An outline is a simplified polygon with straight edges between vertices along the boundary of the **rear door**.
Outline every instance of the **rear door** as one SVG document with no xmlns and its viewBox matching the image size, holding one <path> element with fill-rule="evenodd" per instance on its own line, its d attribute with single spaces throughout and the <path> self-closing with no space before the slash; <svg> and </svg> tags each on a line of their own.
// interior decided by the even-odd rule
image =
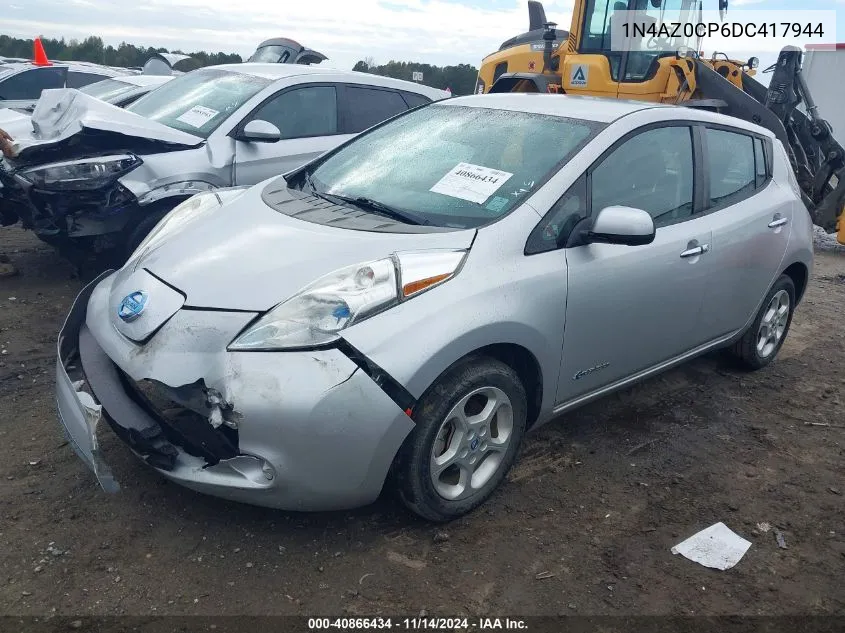
<svg viewBox="0 0 845 633">
<path fill-rule="evenodd" d="M 566 249 L 568 284 L 563 351 L 557 398 L 558 402 L 567 402 L 687 353 L 706 341 L 698 326 L 701 309 L 712 276 L 711 233 L 708 220 L 693 213 L 701 201 L 691 126 L 672 122 L 634 133 L 613 148 L 587 173 L 589 215 L 594 216 L 605 207 L 620 205 L 644 209 L 652 215 L 656 229 L 655 242 L 640 247 L 597 243 Z"/>
<path fill-rule="evenodd" d="M 705 302 L 702 325 L 712 338 L 733 332 L 743 327 L 756 311 L 760 302 L 780 272 L 790 236 L 795 197 L 790 188 L 779 185 L 772 177 L 772 145 L 769 139 L 731 128 L 707 125 L 700 127 L 705 155 L 705 175 L 707 180 L 706 213 L 713 231 L 713 280 Z"/>
<path fill-rule="evenodd" d="M 265 120 L 278 127 L 281 133 L 281 139 L 275 142 L 257 142 L 236 140 L 234 178 L 236 185 L 250 185 L 294 169 L 347 140 L 353 135 L 341 132 L 338 104 L 338 86 L 334 84 L 304 84 L 285 89 L 266 100 L 236 127 L 235 136 L 252 120 Z"/>
</svg>

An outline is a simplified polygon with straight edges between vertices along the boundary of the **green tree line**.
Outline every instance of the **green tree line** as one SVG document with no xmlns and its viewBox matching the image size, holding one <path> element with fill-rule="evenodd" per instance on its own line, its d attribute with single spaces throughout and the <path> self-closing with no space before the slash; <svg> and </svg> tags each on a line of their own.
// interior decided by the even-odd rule
<svg viewBox="0 0 845 633">
<path fill-rule="evenodd" d="M 156 52 L 170 52 L 190 55 L 195 61 L 179 64 L 180 71 L 211 65 L 230 63 L 239 63 L 243 60 L 239 54 L 221 52 L 213 53 L 202 51 L 185 53 L 179 50 L 169 51 L 164 48 L 140 47 L 123 41 L 119 46 L 105 45 L 101 37 L 91 36 L 80 41 L 75 39 L 64 39 L 40 38 L 49 59 L 63 61 L 83 61 L 118 67 L 140 67 Z M 17 38 L 0 34 L 0 56 L 31 59 L 33 55 L 33 40 Z"/>
<path fill-rule="evenodd" d="M 99 36 L 90 36 L 82 40 L 41 38 L 46 54 L 50 59 L 62 61 L 83 61 L 118 67 L 141 67 L 154 53 L 169 52 L 190 55 L 194 60 L 181 63 L 178 69 L 185 70 L 212 65 L 243 62 L 242 56 L 233 53 L 197 51 L 193 52 L 138 46 L 123 41 L 119 46 L 106 45 Z M 441 67 L 425 63 L 392 61 L 378 66 L 369 58 L 356 63 L 353 70 L 411 81 L 415 72 L 423 72 L 423 84 L 440 89 L 448 88 L 456 95 L 470 94 L 474 92 L 478 69 L 468 64 Z M 31 59 L 33 54 L 33 40 L 0 35 L 0 56 Z"/>
<path fill-rule="evenodd" d="M 382 65 L 375 65 L 369 60 L 363 60 L 356 63 L 352 70 L 411 81 L 415 72 L 423 72 L 423 84 L 440 89 L 449 88 L 455 96 L 474 93 L 478 71 L 476 67 L 466 64 L 441 67 L 423 63 L 390 61 Z"/>
</svg>

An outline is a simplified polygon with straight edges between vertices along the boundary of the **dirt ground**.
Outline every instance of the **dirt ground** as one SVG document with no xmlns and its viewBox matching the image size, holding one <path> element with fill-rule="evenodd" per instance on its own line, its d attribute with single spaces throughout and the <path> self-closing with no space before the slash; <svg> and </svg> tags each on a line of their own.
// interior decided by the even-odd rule
<svg viewBox="0 0 845 633">
<path fill-rule="evenodd" d="M 544 615 L 746 615 L 845 614 L 845 408 L 845 336 L 845 256 L 819 253 L 816 272 L 778 361 L 755 375 L 738 373 L 716 353 L 620 394 L 605 399 L 530 434 L 507 484 L 473 515 L 441 528 L 418 521 L 389 496 L 359 511 L 327 514 L 293 514 L 239 505 L 199 495 L 167 482 L 135 460 L 117 440 L 103 442 L 123 491 L 107 496 L 65 442 L 56 421 L 53 388 L 56 332 L 80 284 L 69 265 L 29 234 L 14 228 L 0 231 L 0 252 L 8 255 L 22 274 L 0 281 L 0 615 L 315 614 Z M 728 571 L 710 570 L 669 552 L 672 545 L 719 520 L 754 543 L 739 565 Z M 786 549 L 779 548 L 774 531 L 784 535 Z M 773 527 L 767 533 L 756 526 L 765 521 Z"/>
</svg>

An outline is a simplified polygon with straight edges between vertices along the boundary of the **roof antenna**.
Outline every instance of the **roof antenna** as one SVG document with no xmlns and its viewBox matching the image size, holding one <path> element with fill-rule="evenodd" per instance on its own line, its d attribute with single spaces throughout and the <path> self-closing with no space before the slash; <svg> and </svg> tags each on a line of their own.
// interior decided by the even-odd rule
<svg viewBox="0 0 845 633">
<path fill-rule="evenodd" d="M 48 59 L 42 44 L 40 37 L 36 37 L 34 41 L 34 65 L 39 66 L 51 66 L 52 64 Z"/>
</svg>

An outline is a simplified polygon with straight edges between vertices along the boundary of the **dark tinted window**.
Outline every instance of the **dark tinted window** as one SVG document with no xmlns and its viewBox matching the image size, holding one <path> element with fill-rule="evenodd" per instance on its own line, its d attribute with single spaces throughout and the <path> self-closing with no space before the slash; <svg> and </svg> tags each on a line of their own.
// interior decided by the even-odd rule
<svg viewBox="0 0 845 633">
<path fill-rule="evenodd" d="M 337 106 L 336 89 L 332 86 L 312 86 L 290 90 L 281 94 L 262 106 L 251 118 L 269 121 L 279 128 L 283 139 L 333 135 L 337 133 Z"/>
<path fill-rule="evenodd" d="M 758 138 L 754 139 L 755 151 L 756 177 L 756 185 L 758 188 L 762 186 L 767 179 L 768 172 L 765 153 L 762 140 Z"/>
<path fill-rule="evenodd" d="M 66 87 L 69 88 L 80 88 L 96 82 L 109 78 L 105 76 L 97 74 L 80 72 L 69 71 L 68 73 Z"/>
<path fill-rule="evenodd" d="M 494 70 L 493 79 L 494 84 L 501 75 L 507 72 L 508 66 L 508 62 L 503 62 L 498 64 L 497 64 Z"/>
<path fill-rule="evenodd" d="M 709 171 L 710 189 L 709 198 L 712 206 L 739 200 L 753 192 L 756 187 L 756 173 L 754 143 L 752 137 L 743 134 L 714 129 L 706 129 L 708 154 L 707 163 Z"/>
<path fill-rule="evenodd" d="M 408 109 L 408 106 L 400 95 L 394 91 L 360 87 L 348 85 L 346 89 L 346 101 L 344 105 L 346 116 L 345 133 L 358 133 Z"/>
<path fill-rule="evenodd" d="M 431 103 L 431 99 L 427 97 L 414 93 L 406 92 L 402 92 L 402 95 L 409 108 L 413 108 L 430 103 Z"/>
<path fill-rule="evenodd" d="M 582 176 L 553 206 L 529 237 L 525 250 L 526 254 L 534 254 L 554 250 L 564 243 L 577 223 L 586 216 L 588 211 L 587 196 L 586 176 Z"/>
<path fill-rule="evenodd" d="M 656 228 L 690 217 L 693 211 L 694 162 L 690 127 L 679 126 L 654 129 L 642 133 L 628 140 L 603 161 L 592 173 L 592 213 L 596 214 L 606 207 L 619 205 L 642 209 L 652 214 Z"/>
<path fill-rule="evenodd" d="M 45 67 L 26 70 L 11 76 L 0 82 L 0 99 L 12 100 L 21 99 L 39 99 L 42 90 L 49 89 L 64 88 L 66 68 L 57 68 Z"/>
</svg>

